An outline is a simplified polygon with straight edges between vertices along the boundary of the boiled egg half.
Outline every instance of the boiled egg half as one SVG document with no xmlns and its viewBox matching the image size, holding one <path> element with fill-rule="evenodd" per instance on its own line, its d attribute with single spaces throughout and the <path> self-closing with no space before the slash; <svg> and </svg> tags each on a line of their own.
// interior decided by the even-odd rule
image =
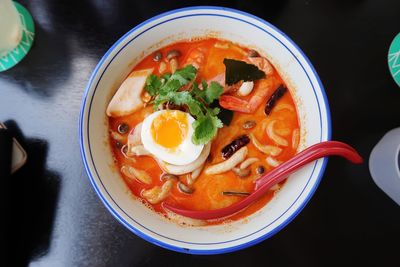
<svg viewBox="0 0 400 267">
<path fill-rule="evenodd" d="M 191 140 L 194 130 L 192 126 L 194 119 L 190 114 L 177 110 L 162 110 L 153 113 L 144 119 L 142 126 L 141 135 L 142 142 L 146 150 L 147 150 L 157 158 L 168 163 L 176 165 L 185 165 L 190 163 L 197 159 L 201 153 L 204 145 L 194 145 Z"/>
</svg>

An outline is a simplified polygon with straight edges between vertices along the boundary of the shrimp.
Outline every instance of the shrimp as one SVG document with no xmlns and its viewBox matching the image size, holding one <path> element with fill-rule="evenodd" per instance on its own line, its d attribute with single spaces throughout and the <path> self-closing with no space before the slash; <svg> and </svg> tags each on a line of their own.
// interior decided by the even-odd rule
<svg viewBox="0 0 400 267">
<path fill-rule="evenodd" d="M 204 65 L 206 62 L 205 63 L 206 57 L 207 52 L 208 54 L 208 48 L 199 46 L 194 48 L 189 51 L 188 56 L 184 59 L 185 64 L 183 65 L 192 65 L 198 70 L 197 75 L 199 75 L 200 67 Z M 183 91 L 190 90 L 192 87 L 194 80 L 193 80 L 187 84 L 180 89 L 180 91 Z"/>
<path fill-rule="evenodd" d="M 246 59 L 246 62 L 252 64 L 256 66 L 261 70 L 267 75 L 269 75 L 273 73 L 274 71 L 274 69 L 270 63 L 266 58 L 262 57 L 250 57 Z"/>
<path fill-rule="evenodd" d="M 231 85 L 226 85 L 225 82 L 225 72 L 224 72 L 222 73 L 221 73 L 208 80 L 207 83 L 209 84 L 213 81 L 218 82 L 223 88 L 224 89 L 223 94 L 227 93 L 231 91 L 237 91 L 241 86 L 243 82 L 241 81 L 235 84 Z"/>
<path fill-rule="evenodd" d="M 213 81 L 217 82 L 223 86 L 225 86 L 225 72 L 223 72 L 219 74 L 208 80 L 207 82 L 210 83 Z"/>
<path fill-rule="evenodd" d="M 261 104 L 270 93 L 274 84 L 274 79 L 264 79 L 259 82 L 258 86 L 254 89 L 254 93 L 248 101 L 231 95 L 222 95 L 219 100 L 221 106 L 226 109 L 237 111 L 245 113 L 253 113 Z"/>
<path fill-rule="evenodd" d="M 208 51 L 208 49 L 200 46 L 201 47 L 196 47 L 190 51 L 186 59 L 185 64 L 185 65 L 192 64 L 195 68 L 199 69 L 205 62 L 205 55 Z"/>
<path fill-rule="evenodd" d="M 258 107 L 269 92 L 269 89 L 258 89 L 258 92 L 255 92 L 251 100 L 247 102 L 247 101 L 227 95 L 221 97 L 220 103 L 222 107 L 229 109 L 238 111 L 246 113 L 252 113 Z M 267 75 L 271 75 L 274 71 L 274 69 L 267 59 L 263 57 L 250 57 L 244 60 L 247 61 L 245 62 L 255 65 Z M 231 91 L 237 91 L 242 85 L 243 81 L 230 85 L 225 85 L 225 72 L 219 74 L 208 81 L 208 82 L 215 81 L 219 82 L 224 88 L 223 94 L 227 93 Z M 264 86 L 260 84 L 258 87 L 264 87 L 269 88 L 271 85 L 270 83 L 269 86 Z M 226 108 L 222 103 L 227 104 Z"/>
</svg>

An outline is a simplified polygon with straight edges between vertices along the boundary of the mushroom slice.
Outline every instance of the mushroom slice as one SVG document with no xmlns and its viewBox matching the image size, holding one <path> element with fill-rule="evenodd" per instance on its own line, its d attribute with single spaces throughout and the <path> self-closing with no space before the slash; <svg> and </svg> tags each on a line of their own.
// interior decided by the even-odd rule
<svg viewBox="0 0 400 267">
<path fill-rule="evenodd" d="M 274 127 L 274 126 L 277 121 L 278 120 L 273 120 L 268 124 L 266 129 L 268 137 L 272 140 L 277 144 L 283 146 L 288 146 L 288 142 L 287 140 L 276 133 L 275 134 Z"/>
<path fill-rule="evenodd" d="M 273 167 L 276 167 L 281 164 L 281 162 L 271 157 L 267 157 L 266 160 L 267 164 Z"/>
<path fill-rule="evenodd" d="M 289 136 L 292 132 L 293 131 L 289 128 L 279 128 L 281 129 L 275 128 L 275 132 L 277 135 L 284 136 Z"/>
<path fill-rule="evenodd" d="M 131 166 L 125 165 L 124 164 L 121 168 L 121 172 L 129 178 L 131 179 L 135 179 L 140 182 L 147 184 L 151 184 L 152 180 L 151 176 L 145 171 L 137 169 Z"/>
<path fill-rule="evenodd" d="M 172 180 L 168 180 L 160 187 L 161 186 L 156 186 L 148 190 L 143 190 L 142 192 L 142 196 L 148 200 L 151 204 L 157 204 L 165 199 L 168 195 L 172 188 L 173 182 Z"/>
<path fill-rule="evenodd" d="M 182 192 L 186 194 L 191 194 L 195 191 L 193 189 L 181 182 L 178 182 L 178 189 Z"/>
<path fill-rule="evenodd" d="M 199 176 L 204 166 L 204 165 L 203 163 L 200 167 L 191 172 L 191 174 L 187 176 L 187 183 L 189 186 L 193 184 Z"/>
<path fill-rule="evenodd" d="M 170 66 L 170 69 L 173 74 L 178 68 L 178 62 L 176 58 L 172 58 L 169 62 Z"/>
<path fill-rule="evenodd" d="M 141 99 L 141 94 L 145 84 L 147 78 L 153 71 L 153 69 L 145 69 L 143 70 L 135 71 L 130 74 L 121 85 L 114 95 L 109 104 L 106 111 L 106 114 L 111 117 L 116 117 L 130 114 L 142 107 L 144 103 Z"/>
<path fill-rule="evenodd" d="M 240 166 L 240 169 L 245 169 L 252 164 L 258 161 L 259 161 L 259 159 L 254 157 L 250 158 L 249 158 L 242 162 Z"/>
<path fill-rule="evenodd" d="M 119 133 L 115 131 L 112 131 L 111 129 L 110 134 L 111 138 L 115 140 L 116 141 L 121 142 L 119 143 L 124 143 L 125 137 L 123 136 Z"/>
<path fill-rule="evenodd" d="M 210 175 L 219 174 L 230 170 L 240 163 L 246 158 L 248 151 L 247 147 L 245 146 L 241 148 L 236 152 L 228 159 L 224 161 L 217 164 L 212 165 L 205 170 L 205 174 Z"/>
<path fill-rule="evenodd" d="M 298 128 L 294 130 L 293 129 L 292 138 L 292 147 L 293 149 L 297 149 L 298 145 L 299 145 L 300 133 L 299 129 Z"/>
<path fill-rule="evenodd" d="M 261 144 L 251 132 L 249 135 L 249 136 L 252 141 L 252 142 L 257 149 L 262 152 L 268 155 L 276 156 L 280 154 L 282 151 L 282 149 L 276 146 L 266 145 Z"/>
<path fill-rule="evenodd" d="M 248 169 L 243 169 L 234 167 L 233 169 L 232 167 L 232 170 L 238 177 L 243 178 L 244 178 L 250 175 L 251 171 Z"/>
</svg>

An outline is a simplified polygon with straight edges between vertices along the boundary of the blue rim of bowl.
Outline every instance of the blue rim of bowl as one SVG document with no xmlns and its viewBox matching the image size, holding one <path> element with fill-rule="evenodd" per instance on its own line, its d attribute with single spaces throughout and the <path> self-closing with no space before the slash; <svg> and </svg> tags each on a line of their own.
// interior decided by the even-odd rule
<svg viewBox="0 0 400 267">
<path fill-rule="evenodd" d="M 113 44 L 101 59 L 97 65 L 90 78 L 83 97 L 79 120 L 79 136 L 81 156 L 83 163 L 91 184 L 105 206 L 117 220 L 134 233 L 149 242 L 170 250 L 190 254 L 202 254 L 206 255 L 228 253 L 246 248 L 261 242 L 277 233 L 295 218 L 307 204 L 313 195 L 321 180 L 325 170 L 328 160 L 327 158 L 324 158 L 320 171 L 314 185 L 310 190 L 309 193 L 297 209 L 283 222 L 269 232 L 253 240 L 235 246 L 218 249 L 190 249 L 169 244 L 159 240 L 143 232 L 124 220 L 112 206 L 103 196 L 94 180 L 85 155 L 83 135 L 83 117 L 85 109 L 87 97 L 91 86 L 100 68 L 113 50 L 133 32 L 151 22 L 160 18 L 180 12 L 198 10 L 220 10 L 235 13 L 249 17 L 273 29 L 284 37 L 300 54 L 310 68 L 319 85 L 325 106 L 327 121 L 327 140 L 331 140 L 331 119 L 330 110 L 325 90 L 319 77 L 310 61 L 303 52 L 288 36 L 273 25 L 266 21 L 256 16 L 243 11 L 230 8 L 213 6 L 195 6 L 172 10 L 153 17 L 141 23 L 133 28 L 121 37 L 118 41 Z M 284 45 L 293 56 L 298 60 L 291 50 L 273 35 L 268 33 Z M 264 31 L 262 28 L 247 21 L 239 19 Z M 308 75 L 301 63 L 299 62 L 307 75 Z M 179 240 L 173 240 L 175 241 L 184 242 Z M 264 227 L 256 232 L 266 228 Z M 315 163 L 313 173 L 316 165 Z M 296 200 L 292 205 L 298 201 Z M 148 230 L 155 233 L 143 226 Z"/>
</svg>

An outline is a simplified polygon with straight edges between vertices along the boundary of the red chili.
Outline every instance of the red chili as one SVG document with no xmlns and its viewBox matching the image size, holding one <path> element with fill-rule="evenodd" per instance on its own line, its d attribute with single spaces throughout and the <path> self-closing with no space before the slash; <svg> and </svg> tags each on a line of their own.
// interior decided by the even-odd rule
<svg viewBox="0 0 400 267">
<path fill-rule="evenodd" d="M 233 141 L 224 147 L 221 152 L 224 159 L 230 158 L 235 152 L 241 148 L 246 145 L 250 142 L 250 138 L 246 135 L 242 135 L 238 137 Z"/>
<path fill-rule="evenodd" d="M 268 100 L 266 105 L 265 108 L 265 114 L 268 115 L 269 115 L 276 104 L 277 101 L 284 95 L 287 90 L 287 88 L 282 85 L 280 85 L 274 92 Z"/>
</svg>

